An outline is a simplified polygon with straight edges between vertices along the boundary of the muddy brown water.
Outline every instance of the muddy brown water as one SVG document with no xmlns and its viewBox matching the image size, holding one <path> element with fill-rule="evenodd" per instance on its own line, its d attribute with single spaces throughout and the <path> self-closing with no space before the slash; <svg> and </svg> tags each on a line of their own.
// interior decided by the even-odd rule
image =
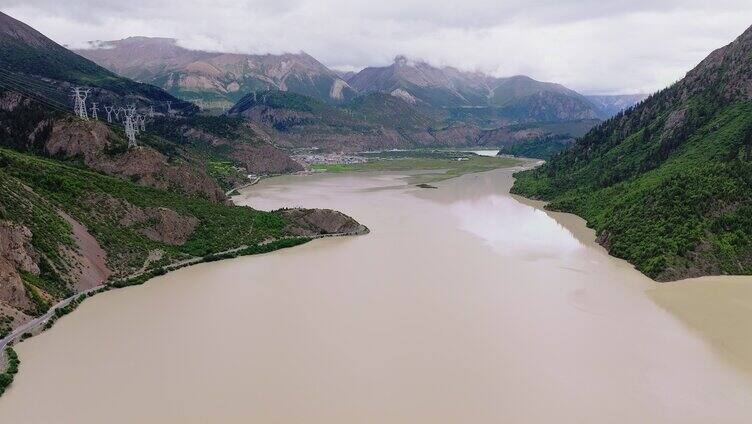
<svg viewBox="0 0 752 424">
<path fill-rule="evenodd" d="M 0 423 L 506 423 L 749 423 L 752 416 L 752 382 L 712 341 L 649 297 L 657 285 L 592 243 L 593 235 L 576 216 L 547 213 L 508 195 L 512 171 L 499 170 L 437 183 L 438 189 L 407 187 L 398 174 L 372 174 L 284 177 L 267 180 L 244 192 L 239 201 L 265 210 L 285 206 L 330 207 L 345 211 L 372 229 L 367 236 L 318 240 L 293 249 L 185 268 L 155 279 L 142 286 L 104 293 L 82 304 L 76 312 L 61 319 L 53 329 L 16 347 L 23 362 L 15 383 L 0 400 Z"/>
</svg>

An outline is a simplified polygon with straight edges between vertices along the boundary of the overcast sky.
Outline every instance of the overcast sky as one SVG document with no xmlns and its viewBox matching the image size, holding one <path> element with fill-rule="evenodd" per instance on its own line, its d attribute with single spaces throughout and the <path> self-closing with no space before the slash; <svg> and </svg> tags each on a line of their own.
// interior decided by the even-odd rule
<svg viewBox="0 0 752 424">
<path fill-rule="evenodd" d="M 61 44 L 80 46 L 88 40 L 113 40 L 135 35 L 175 37 L 185 47 L 211 50 L 254 53 L 307 52 L 334 69 L 357 70 L 367 66 L 390 64 L 395 55 L 402 54 L 438 65 L 450 65 L 466 70 L 477 70 L 499 76 L 525 74 L 540 80 L 558 82 L 586 94 L 611 94 L 655 91 L 677 80 L 711 51 L 730 42 L 752 24 L 752 0 L 398 0 L 0 0 L 0 10 L 29 24 Z"/>
</svg>

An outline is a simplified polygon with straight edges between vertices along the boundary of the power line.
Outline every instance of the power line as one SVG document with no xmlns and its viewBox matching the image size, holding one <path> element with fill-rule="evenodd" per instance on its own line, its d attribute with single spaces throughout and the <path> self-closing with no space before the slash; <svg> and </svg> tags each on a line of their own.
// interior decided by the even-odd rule
<svg viewBox="0 0 752 424">
<path fill-rule="evenodd" d="M 19 91 L 21 95 L 53 110 L 61 112 L 67 115 L 71 113 L 70 107 L 54 99 L 63 97 L 61 91 L 55 89 L 54 85 L 46 85 L 12 73 L 0 68 L 0 88 L 15 91 Z M 146 114 L 136 114 L 136 105 L 132 104 L 128 106 L 117 108 L 113 105 L 105 105 L 104 108 L 108 115 L 107 123 L 112 127 L 112 114 L 117 121 L 121 113 L 129 148 L 138 146 L 135 136 L 141 131 L 146 132 Z M 85 102 L 91 90 L 90 88 L 78 87 L 72 87 L 73 111 L 80 119 L 88 120 L 88 113 Z M 99 106 L 97 102 L 92 102 L 91 110 L 93 119 L 98 119 Z M 148 113 L 150 117 L 154 117 L 154 108 L 150 105 Z M 168 115 L 172 113 L 171 106 L 171 101 L 167 101 Z"/>
<path fill-rule="evenodd" d="M 3 75 L 0 75 L 0 82 L 4 82 L 6 86 L 23 92 L 24 93 L 32 93 L 36 95 L 41 96 L 42 94 L 37 92 L 37 91 L 34 87 L 30 87 L 29 85 L 22 81 L 14 80 Z M 60 107 L 67 109 L 68 106 L 48 96 L 47 101 L 56 104 Z M 60 97 L 62 97 L 58 91 L 54 93 Z"/>
<path fill-rule="evenodd" d="M 38 102 L 55 110 L 67 113 L 71 113 L 70 112 L 69 108 L 58 103 L 54 101 L 49 100 L 42 97 L 38 93 L 28 92 L 28 88 L 20 87 L 17 85 L 13 85 L 5 81 L 0 80 L 0 84 L 7 89 L 20 91 L 24 95 Z"/>
<path fill-rule="evenodd" d="M 41 91 L 47 93 L 50 97 L 63 98 L 68 98 L 62 92 L 61 90 L 54 86 L 35 81 L 34 79 L 9 72 L 0 68 L 0 77 L 2 77 L 18 84 L 22 84 L 29 89 L 36 91 Z"/>
</svg>

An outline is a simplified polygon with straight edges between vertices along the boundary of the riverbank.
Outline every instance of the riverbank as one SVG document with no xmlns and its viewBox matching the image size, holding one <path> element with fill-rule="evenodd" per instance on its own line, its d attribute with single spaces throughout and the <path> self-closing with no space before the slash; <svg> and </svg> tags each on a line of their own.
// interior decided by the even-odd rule
<svg viewBox="0 0 752 424">
<path fill-rule="evenodd" d="M 0 340 L 0 366 L 8 363 L 6 356 L 6 348 L 51 328 L 58 319 L 76 309 L 83 301 L 92 296 L 110 290 L 142 284 L 155 277 L 186 267 L 198 264 L 243 256 L 267 253 L 281 249 L 296 246 L 317 238 L 368 234 L 368 228 L 349 217 L 339 212 L 328 209 L 309 210 L 305 209 L 280 210 L 290 223 L 286 231 L 293 235 L 267 240 L 252 246 L 245 245 L 224 251 L 187 259 L 159 267 L 141 270 L 127 277 L 109 280 L 105 283 L 74 294 L 58 302 L 41 315 L 15 328 L 7 335 Z"/>
<path fill-rule="evenodd" d="M 704 339 L 722 359 L 744 372 L 752 380 L 752 340 L 749 336 L 749 330 L 752 326 L 752 276 L 713 276 L 685 279 L 669 282 L 659 282 L 643 276 L 634 287 L 643 291 L 654 302 L 681 322 L 689 329 Z M 579 240 L 602 252 L 616 266 L 632 269 L 636 273 L 640 272 L 627 261 L 611 256 L 607 250 L 597 242 L 595 230 L 587 226 L 587 222 L 581 217 L 572 213 L 550 211 L 545 207 L 547 202 L 529 199 L 515 194 L 514 198 L 524 204 L 532 206 L 550 216 L 570 231 Z"/>
<path fill-rule="evenodd" d="M 125 278 L 109 281 L 105 284 L 80 292 L 60 301 L 51 307 L 43 314 L 15 329 L 8 335 L 0 340 L 0 364 L 7 364 L 6 348 L 36 335 L 51 328 L 57 319 L 71 312 L 84 300 L 96 294 L 111 290 L 143 284 L 154 277 L 164 275 L 169 272 L 197 264 L 248 255 L 265 253 L 284 248 L 293 247 L 311 240 L 317 237 L 293 237 L 277 240 L 271 240 L 255 246 L 243 246 L 203 257 L 189 259 L 154 269 L 142 271 Z M 332 236 L 340 234 L 322 235 L 318 237 Z"/>
<path fill-rule="evenodd" d="M 752 411 L 752 383 L 715 353 L 711 346 L 645 295 L 649 280 L 604 252 L 539 209 L 521 203 L 506 194 L 512 180 L 512 168 L 465 175 L 435 184 L 437 189 L 425 190 L 406 183 L 404 173 L 358 173 L 287 176 L 264 180 L 232 200 L 264 211 L 296 206 L 334 207 L 369 224 L 372 231 L 367 237 L 329 238 L 276 253 L 203 264 L 168 273 L 137 289 L 104 293 L 84 303 L 52 330 L 18 345 L 24 368 L 0 402 L 0 422 L 46 423 L 57 420 L 90 423 L 308 422 L 313 424 L 338 422 L 541 423 L 661 422 L 671 424 L 746 423 Z"/>
</svg>

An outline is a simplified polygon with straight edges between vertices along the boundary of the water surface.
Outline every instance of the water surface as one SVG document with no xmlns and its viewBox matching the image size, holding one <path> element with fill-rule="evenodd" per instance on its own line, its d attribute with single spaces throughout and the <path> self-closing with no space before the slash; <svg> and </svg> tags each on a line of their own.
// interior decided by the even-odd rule
<svg viewBox="0 0 752 424">
<path fill-rule="evenodd" d="M 86 301 L 76 312 L 60 320 L 53 329 L 18 346 L 23 365 L 15 383 L 0 401 L 0 423 L 212 423 L 673 423 L 747 423 L 752 415 L 752 383 L 707 343 L 644 294 L 654 284 L 592 243 L 592 233 L 575 219 L 550 215 L 507 195 L 512 171 L 498 170 L 437 183 L 439 189 L 409 188 L 397 174 L 376 174 L 300 176 L 268 179 L 244 193 L 240 201 L 266 210 L 283 206 L 330 207 L 345 211 L 372 229 L 367 236 L 319 240 L 280 252 L 194 266 L 155 279 L 143 286 L 109 292 Z"/>
</svg>

